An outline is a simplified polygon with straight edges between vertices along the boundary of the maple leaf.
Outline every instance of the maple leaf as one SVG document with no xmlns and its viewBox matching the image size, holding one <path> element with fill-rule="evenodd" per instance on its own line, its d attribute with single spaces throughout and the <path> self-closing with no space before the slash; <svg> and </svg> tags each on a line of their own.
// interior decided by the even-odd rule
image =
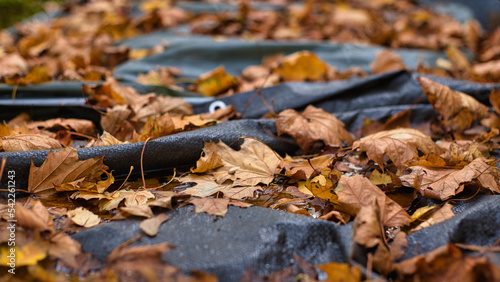
<svg viewBox="0 0 500 282">
<path fill-rule="evenodd" d="M 391 199 L 367 178 L 360 175 L 356 175 L 352 177 L 348 177 L 344 175 L 340 179 L 337 188 L 334 190 L 338 197 L 338 201 L 340 204 L 339 210 L 347 213 L 355 217 L 359 210 L 363 206 L 369 206 L 378 205 L 380 210 L 380 219 L 383 225 L 387 227 L 401 226 L 408 225 L 410 217 L 401 206 Z"/>
<path fill-rule="evenodd" d="M 96 175 L 100 176 L 102 172 L 109 168 L 103 164 L 104 156 L 80 161 L 76 149 L 69 147 L 60 150 L 56 152 L 52 151 L 48 154 L 46 159 L 40 167 L 36 167 L 32 162 L 30 169 L 28 181 L 28 191 L 31 193 L 37 193 L 63 185 L 63 184 L 87 177 L 92 178 Z"/>
<path fill-rule="evenodd" d="M 256 185 L 260 183 L 267 184 L 273 181 L 275 173 L 282 158 L 265 144 L 258 140 L 253 138 L 244 138 L 244 142 L 238 152 L 234 150 L 222 142 L 216 143 L 217 149 L 213 152 L 217 154 L 224 165 L 212 171 L 218 183 L 223 183 L 227 180 L 233 180 L 235 185 Z M 209 148 L 214 145 L 208 145 Z"/>
<path fill-rule="evenodd" d="M 374 161 L 383 169 L 384 167 L 383 157 L 387 154 L 389 157 L 398 168 L 400 170 L 405 167 L 404 163 L 409 160 L 418 157 L 418 150 L 425 154 L 434 153 L 439 153 L 443 150 L 434 143 L 430 137 L 418 130 L 409 128 L 400 128 L 402 129 L 397 129 L 379 132 L 362 138 L 359 141 L 355 141 L 353 145 L 353 149 L 360 148 L 361 150 L 365 150 L 369 158 Z"/>
<path fill-rule="evenodd" d="M 448 87 L 440 84 L 424 77 L 419 77 L 418 80 L 429 101 L 434 109 L 440 114 L 444 126 L 449 127 L 453 130 L 462 131 L 471 127 L 473 122 L 480 120 L 489 116 L 489 108 L 479 102 L 472 97 L 462 92 L 452 90 Z"/>
<path fill-rule="evenodd" d="M 232 87 L 237 86 L 238 80 L 234 77 L 226 73 L 223 66 L 220 66 L 215 69 L 200 76 L 195 83 L 196 91 L 206 96 L 215 96 L 222 93 Z"/>
<path fill-rule="evenodd" d="M 309 51 L 299 51 L 283 58 L 279 67 L 275 68 L 272 72 L 279 74 L 281 78 L 285 81 L 315 81 L 322 80 L 326 74 L 327 68 L 327 64 L 321 60 L 313 53 Z"/>
<path fill-rule="evenodd" d="M 71 221 L 77 225 L 82 226 L 88 228 L 98 225 L 100 222 L 100 218 L 96 215 L 90 211 L 82 207 L 78 208 L 67 212 L 67 217 L 72 220 Z"/>
<path fill-rule="evenodd" d="M 296 110 L 290 109 L 281 112 L 276 119 L 276 124 L 278 135 L 281 135 L 285 133 L 293 137 L 297 143 L 305 152 L 309 151 L 316 141 L 323 141 L 325 145 L 335 147 L 341 147 L 344 141 L 345 142 L 351 145 L 354 140 L 348 131 L 344 129 L 344 124 L 331 114 L 319 108 L 309 105 L 300 115 Z"/>
<path fill-rule="evenodd" d="M 483 158 L 477 158 L 461 169 L 428 167 L 419 165 L 410 167 L 411 173 L 401 176 L 400 178 L 404 185 L 416 188 L 423 195 L 430 198 L 444 200 L 449 199 L 464 190 L 464 184 L 476 180 L 485 188 L 490 190 L 495 193 L 500 193 L 500 173 L 497 168 L 494 161 Z"/>
<path fill-rule="evenodd" d="M 38 150 L 42 150 L 61 149 L 62 147 L 59 141 L 55 139 L 45 135 L 39 134 L 16 134 L 18 135 L 4 136 L 1 145 L 5 152 L 22 151 Z"/>
<path fill-rule="evenodd" d="M 396 53 L 390 50 L 384 49 L 376 54 L 374 61 L 370 65 L 370 69 L 373 74 L 380 74 L 400 70 L 407 69 L 403 61 L 400 56 Z"/>
</svg>

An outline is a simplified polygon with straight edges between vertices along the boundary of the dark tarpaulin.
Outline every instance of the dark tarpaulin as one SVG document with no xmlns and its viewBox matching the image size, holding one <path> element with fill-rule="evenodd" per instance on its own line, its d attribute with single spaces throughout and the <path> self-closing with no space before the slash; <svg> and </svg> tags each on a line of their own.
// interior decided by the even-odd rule
<svg viewBox="0 0 500 282">
<path fill-rule="evenodd" d="M 181 267 L 185 271 L 200 269 L 216 274 L 221 281 L 238 281 L 247 266 L 263 275 L 294 265 L 293 255 L 298 254 L 313 264 L 331 262 L 348 262 L 351 248 L 352 224 L 341 226 L 325 221 L 259 207 L 245 209 L 230 207 L 225 219 L 201 214 L 195 214 L 192 207 L 182 207 L 169 212 L 170 220 L 164 223 L 156 237 L 144 237 L 131 245 L 155 244 L 166 241 L 178 247 L 163 255 L 164 262 Z M 257 95 L 254 91 L 221 98 L 194 97 L 188 93 L 180 93 L 165 87 L 144 86 L 134 83 L 138 73 L 151 71 L 158 65 L 169 65 L 181 68 L 185 76 L 193 78 L 222 64 L 229 72 L 236 75 L 248 65 L 260 64 L 262 57 L 282 52 L 289 53 L 301 50 L 311 50 L 328 63 L 342 70 L 355 65 L 367 71 L 375 55 L 382 47 L 323 43 L 289 43 L 267 42 L 251 43 L 233 39 L 223 42 L 215 42 L 204 36 L 178 37 L 175 32 L 157 32 L 120 43 L 135 48 L 152 47 L 166 39 L 170 44 L 165 52 L 139 61 L 127 62 L 117 67 L 114 75 L 120 82 L 136 87 L 140 93 L 153 92 L 184 96 L 193 106 L 196 113 L 206 112 L 215 101 L 234 105 L 239 112 L 244 110 L 249 100 Z M 436 115 L 425 98 L 412 105 L 424 94 L 415 79 L 418 74 L 400 71 L 376 76 L 324 83 L 287 83 L 262 90 L 262 96 L 279 111 L 291 108 L 300 110 L 312 104 L 336 115 L 352 132 L 361 126 L 364 117 L 382 120 L 413 105 L 412 120 L 414 124 L 429 120 Z M 191 165 L 199 158 L 204 141 L 219 140 L 237 147 L 239 138 L 245 136 L 258 138 L 281 154 L 292 153 L 298 148 L 277 137 L 273 120 L 258 119 L 268 111 L 257 96 L 244 112 L 243 120 L 225 122 L 214 126 L 160 138 L 148 142 L 144 154 L 144 165 L 146 172 Z M 404 259 L 428 252 L 450 242 L 488 246 L 500 238 L 500 221 L 498 215 L 500 196 L 487 195 L 460 202 L 454 208 L 456 216 L 444 222 L 410 234 Z M 16 99 L 12 99 L 13 87 L 0 85 L 0 118 L 7 120 L 24 111 L 29 113 L 36 119 L 63 117 L 87 118 L 98 124 L 100 115 L 84 104 L 80 82 L 55 82 L 44 84 L 17 88 Z M 113 248 L 140 233 L 139 221 L 129 219 L 92 228 L 73 235 L 82 245 L 83 251 L 92 253 L 95 258 L 103 261 Z M 106 154 L 104 161 L 116 175 L 127 174 L 130 166 L 139 167 L 140 155 L 144 142 L 113 146 L 78 149 L 79 159 L 86 159 Z M 0 153 L 0 157 L 7 159 L 5 170 L 15 170 L 17 187 L 26 188 L 30 163 L 41 165 L 49 151 L 22 152 Z M 435 81 L 472 96 L 487 105 L 489 92 L 498 85 L 474 83 L 433 77 Z M 426 65 L 433 65 L 438 57 L 446 57 L 442 52 L 415 50 L 397 50 L 409 67 L 414 68 L 420 56 Z M 496 254 L 488 257 L 499 266 L 500 257 Z M 6 177 L 5 173 L 0 186 L 5 189 Z"/>
</svg>

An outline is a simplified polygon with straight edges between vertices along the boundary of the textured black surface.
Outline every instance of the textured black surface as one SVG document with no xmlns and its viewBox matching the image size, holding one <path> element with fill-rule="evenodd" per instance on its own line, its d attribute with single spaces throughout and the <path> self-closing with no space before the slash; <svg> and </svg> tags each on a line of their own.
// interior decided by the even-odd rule
<svg viewBox="0 0 500 282">
<path fill-rule="evenodd" d="M 221 140 L 227 144 L 238 146 L 239 137 L 252 137 L 263 141 L 276 151 L 283 154 L 298 149 L 289 142 L 285 142 L 282 138 L 276 138 L 275 134 L 274 120 L 252 120 L 248 119 L 228 122 L 209 127 L 159 138 L 148 142 L 144 151 L 144 169 L 148 171 L 164 169 L 194 164 L 199 158 L 205 141 L 216 141 Z M 78 149 L 78 155 L 81 160 L 105 155 L 104 162 L 112 170 L 114 175 L 127 174 L 131 166 L 140 168 L 140 156 L 145 142 L 108 146 L 85 148 Z M 41 166 L 49 151 L 33 151 L 0 153 L 0 158 L 6 158 L 6 171 L 15 169 L 17 187 L 25 187 L 27 183 L 29 167 L 32 159 L 35 166 Z M 4 174 L 0 187 L 6 188 L 7 182 L 7 174 Z"/>
<path fill-rule="evenodd" d="M 225 218 L 218 218 L 203 213 L 195 215 L 193 207 L 188 206 L 167 213 L 172 217 L 161 226 L 156 237 L 144 237 L 131 245 L 147 245 L 168 242 L 176 246 L 174 250 L 167 252 L 163 257 L 164 262 L 180 267 L 185 271 L 199 269 L 216 274 L 221 281 L 238 281 L 247 266 L 262 275 L 281 270 L 286 267 L 295 265 L 293 255 L 298 254 L 313 264 L 319 264 L 332 261 L 339 262 L 348 262 L 350 253 L 352 232 L 352 223 L 344 226 L 321 220 L 259 207 L 244 209 L 230 206 Z M 404 258 L 408 258 L 431 251 L 449 243 L 459 243 L 483 246 L 489 246 L 499 239 L 500 231 L 500 220 L 498 216 L 498 207 L 500 203 L 500 195 L 487 195 L 459 205 L 453 209 L 457 215 L 451 219 L 408 235 L 408 243 Z M 141 233 L 138 220 L 126 220 L 106 224 L 77 233 L 72 237 L 82 244 L 83 251 L 92 253 L 95 258 L 103 261 L 115 247 Z M 500 258 L 498 254 L 493 254 L 488 257 L 500 266 Z"/>
<path fill-rule="evenodd" d="M 352 226 L 339 226 L 330 222 L 284 212 L 258 207 L 243 208 L 230 207 L 226 217 L 218 218 L 203 213 L 195 214 L 191 205 L 167 213 L 172 217 L 161 226 L 156 237 L 144 237 L 131 245 L 147 245 L 168 242 L 177 247 L 163 255 L 164 262 L 180 267 L 185 271 L 199 269 L 216 274 L 221 281 L 238 281 L 247 266 L 262 275 L 281 270 L 285 267 L 295 265 L 293 255 L 298 254 L 310 262 L 316 264 L 331 262 L 348 262 Z M 116 246 L 140 234 L 139 221 L 128 220 L 110 223 L 77 233 L 72 237 L 82 243 L 82 251 L 92 253 L 95 258 L 103 261 Z"/>
</svg>

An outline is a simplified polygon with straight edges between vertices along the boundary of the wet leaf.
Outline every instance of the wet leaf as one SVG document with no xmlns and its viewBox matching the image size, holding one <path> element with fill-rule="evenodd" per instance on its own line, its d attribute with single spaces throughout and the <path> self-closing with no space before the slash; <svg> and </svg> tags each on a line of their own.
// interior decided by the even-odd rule
<svg viewBox="0 0 500 282">
<path fill-rule="evenodd" d="M 343 143 L 351 144 L 354 140 L 348 131 L 344 128 L 344 124 L 331 114 L 323 110 L 310 105 L 300 114 L 292 109 L 285 110 L 279 114 L 276 120 L 276 124 L 278 135 L 287 134 L 293 137 L 299 146 L 306 152 L 310 151 L 316 141 L 323 141 L 325 145 L 336 147 L 342 147 Z"/>
</svg>

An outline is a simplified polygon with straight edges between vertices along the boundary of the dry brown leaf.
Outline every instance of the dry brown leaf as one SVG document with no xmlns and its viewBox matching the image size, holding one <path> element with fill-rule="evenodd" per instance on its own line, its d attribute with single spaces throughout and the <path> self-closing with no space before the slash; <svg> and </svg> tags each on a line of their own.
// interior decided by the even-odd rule
<svg viewBox="0 0 500 282">
<path fill-rule="evenodd" d="M 356 261 L 362 265 L 367 265 L 369 260 L 372 260 L 373 267 L 378 273 L 389 274 L 394 268 L 389 251 L 384 241 L 381 227 L 380 212 L 376 203 L 373 205 L 362 206 L 354 221 L 353 232 L 351 257 Z"/>
<path fill-rule="evenodd" d="M 77 225 L 82 226 L 88 228 L 98 225 L 100 223 L 100 219 L 97 215 L 86 209 L 82 207 L 76 208 L 78 209 L 68 211 L 66 215 L 71 221 Z"/>
<path fill-rule="evenodd" d="M 349 146 L 354 140 L 348 131 L 344 128 L 344 124 L 331 114 L 319 108 L 309 105 L 300 115 L 296 110 L 290 109 L 281 112 L 276 119 L 276 124 L 278 135 L 287 134 L 292 136 L 297 143 L 305 152 L 309 152 L 314 143 L 318 141 L 323 141 L 325 145 L 335 147 L 341 147 L 345 141 Z"/>
<path fill-rule="evenodd" d="M 347 213 L 353 216 L 357 215 L 361 207 L 366 206 L 373 206 L 378 205 L 380 212 L 380 219 L 383 225 L 387 227 L 403 226 L 408 224 L 410 217 L 404 209 L 391 199 L 367 178 L 360 175 L 356 175 L 352 177 L 342 176 L 335 191 L 338 196 L 338 200 L 340 204 L 339 210 Z"/>
<path fill-rule="evenodd" d="M 29 209 L 18 203 L 16 203 L 15 208 L 16 211 L 15 216 L 18 225 L 23 227 L 27 229 L 38 231 L 45 231 L 53 229 L 53 223 L 52 218 L 49 213 L 45 207 L 40 201 L 36 201 L 30 209 Z"/>
<path fill-rule="evenodd" d="M 140 225 L 139 225 L 141 230 L 147 235 L 152 237 L 157 235 L 159 228 L 162 224 L 170 218 L 167 214 L 162 213 L 152 218 L 144 219 L 146 220 L 141 221 Z"/>
<path fill-rule="evenodd" d="M 400 281 L 411 280 L 436 282 L 445 281 L 456 281 L 473 282 L 481 280 L 481 278 L 489 277 L 493 281 L 500 281 L 500 271 L 497 266 L 492 263 L 485 257 L 474 257 L 464 256 L 460 250 L 452 244 L 448 244 L 425 254 L 419 255 L 398 263 L 397 266 Z"/>
<path fill-rule="evenodd" d="M 122 189 L 123 190 L 118 190 L 107 196 L 104 202 L 102 202 L 99 206 L 101 210 L 111 210 L 118 207 L 123 200 L 126 207 L 135 206 L 140 206 L 146 203 L 150 199 L 154 199 L 155 197 L 150 191 L 146 190 L 139 190 L 135 191 L 131 190 L 130 191 Z"/>
<path fill-rule="evenodd" d="M 124 244 L 117 247 L 107 256 L 106 263 L 109 265 L 118 265 L 127 262 L 134 261 L 138 263 L 141 262 L 142 264 L 146 262 L 160 262 L 161 260 L 162 254 L 172 249 L 171 245 L 165 242 L 158 244 L 154 245 L 138 246 L 128 246 Z"/>
<path fill-rule="evenodd" d="M 238 80 L 234 77 L 226 73 L 223 66 L 219 66 L 219 67 L 207 73 L 201 75 L 195 83 L 196 87 L 196 91 L 206 96 L 215 96 L 222 93 L 230 88 L 237 86 Z"/>
<path fill-rule="evenodd" d="M 95 126 L 93 122 L 89 120 L 79 119 L 67 118 L 69 119 L 61 118 L 54 118 L 56 119 L 51 119 L 43 121 L 31 122 L 27 124 L 31 128 L 35 127 L 42 129 L 48 129 L 52 128 L 61 127 L 65 129 L 71 129 L 77 132 L 84 134 L 93 134 L 95 130 Z"/>
<path fill-rule="evenodd" d="M 223 166 L 223 162 L 217 152 L 219 148 L 215 142 L 211 141 L 204 145 L 202 156 L 200 158 L 196 163 L 196 168 L 191 168 L 191 172 L 196 173 L 202 173 Z M 197 181 L 192 181 L 195 182 Z"/>
<path fill-rule="evenodd" d="M 200 175 L 190 174 L 186 176 L 179 179 L 185 183 L 196 183 L 196 186 L 188 188 L 181 193 L 188 194 L 192 196 L 199 197 L 207 197 L 216 193 L 219 192 L 223 193 L 225 197 L 239 200 L 245 198 L 250 198 L 254 197 L 254 193 L 258 190 L 262 190 L 262 188 L 258 186 L 251 185 L 245 186 L 236 186 L 232 184 L 218 184 L 215 180 L 213 176 L 209 175 Z"/>
<path fill-rule="evenodd" d="M 132 112 L 126 105 L 117 105 L 112 108 L 107 110 L 106 115 L 101 117 L 101 125 L 104 131 L 106 131 L 116 138 L 121 141 L 126 141 L 131 140 L 135 129 L 128 119 L 131 116 Z"/>
<path fill-rule="evenodd" d="M 314 81 L 323 80 L 326 74 L 327 68 L 327 64 L 321 60 L 313 53 L 309 51 L 299 51 L 283 58 L 279 67 L 274 69 L 273 72 L 278 74 L 284 81 Z"/>
<path fill-rule="evenodd" d="M 217 121 L 213 119 L 205 119 L 200 115 L 192 115 L 188 116 L 173 116 L 172 119 L 175 126 L 175 129 L 179 131 L 183 131 L 195 129 L 213 125 L 217 123 Z"/>
<path fill-rule="evenodd" d="M 425 154 L 434 153 L 439 153 L 443 150 L 434 143 L 430 137 L 418 130 L 410 128 L 402 128 L 386 131 L 382 131 L 362 138 L 358 141 L 354 142 L 353 149 L 360 148 L 361 150 L 365 150 L 369 158 L 377 163 L 382 168 L 384 168 L 384 156 L 387 154 L 400 171 L 405 167 L 404 163 L 409 160 L 418 157 L 418 150 Z"/>
<path fill-rule="evenodd" d="M 408 243 L 406 233 L 399 231 L 395 236 L 391 245 L 389 249 L 392 260 L 392 261 L 396 261 L 402 258 L 405 252 L 405 248 L 407 247 Z"/>
<path fill-rule="evenodd" d="M 19 135 L 4 136 L 1 144 L 5 152 L 21 151 L 42 150 L 61 149 L 62 147 L 59 141 L 55 139 L 45 135 L 39 134 L 17 134 Z"/>
<path fill-rule="evenodd" d="M 30 169 L 27 190 L 31 193 L 38 193 L 61 185 L 70 182 L 90 176 L 91 179 L 93 175 L 101 175 L 102 172 L 108 169 L 103 163 L 103 157 L 99 157 L 80 161 L 76 149 L 68 147 L 55 152 L 53 151 L 49 152 L 45 161 L 40 167 L 36 167 L 32 162 Z"/>
<path fill-rule="evenodd" d="M 478 121 L 489 116 L 489 109 L 471 96 L 461 92 L 452 90 L 448 87 L 440 84 L 424 77 L 419 77 L 418 80 L 429 101 L 435 110 L 439 113 L 442 118 L 443 125 L 450 128 L 452 130 L 462 131 L 471 127 L 474 121 Z"/>
<path fill-rule="evenodd" d="M 51 244 L 48 251 L 49 255 L 60 260 L 64 265 L 77 269 L 82 266 L 77 262 L 77 256 L 81 254 L 81 247 L 80 243 L 63 232 L 60 232 L 50 239 Z"/>
<path fill-rule="evenodd" d="M 495 193 L 500 193 L 500 173 L 497 168 L 494 161 L 483 158 L 477 158 L 461 169 L 437 168 L 422 166 L 410 166 L 411 173 L 400 177 L 404 185 L 418 189 L 422 195 L 433 199 L 446 200 L 461 192 L 464 188 L 464 184 L 470 183 L 471 181 L 476 180 L 485 188 Z"/>
<path fill-rule="evenodd" d="M 310 179 L 312 175 L 326 170 L 330 170 L 328 168 L 333 162 L 334 155 L 328 154 L 306 159 L 304 158 L 292 158 L 288 156 L 284 158 L 280 164 L 280 168 L 285 169 L 285 175 L 290 177 L 295 180 L 305 180 Z"/>
<path fill-rule="evenodd" d="M 384 49 L 376 54 L 374 61 L 370 65 L 370 69 L 373 74 L 378 74 L 407 69 L 403 61 L 400 56 L 396 53 L 388 49 Z"/>
<path fill-rule="evenodd" d="M 119 208 L 121 215 L 126 216 L 124 217 L 133 216 L 140 217 L 144 217 L 148 219 L 154 217 L 154 214 L 151 208 L 151 207 L 146 204 L 138 206 L 131 206 L 121 207 Z"/>
<path fill-rule="evenodd" d="M 195 212 L 198 213 L 205 212 L 210 215 L 215 215 L 224 217 L 228 210 L 229 200 L 228 198 L 199 198 L 193 197 L 187 202 L 195 206 Z"/>
<path fill-rule="evenodd" d="M 274 151 L 265 144 L 258 140 L 253 138 L 245 138 L 240 150 L 236 151 L 232 149 L 221 141 L 216 144 L 219 149 L 215 152 L 220 156 L 223 166 L 214 170 L 213 173 L 218 183 L 223 183 L 227 180 L 233 180 L 235 185 L 256 185 L 260 183 L 267 184 L 271 183 L 274 179 L 274 175 L 281 159 Z"/>
<path fill-rule="evenodd" d="M 145 141 L 148 139 L 154 139 L 174 133 L 176 128 L 172 119 L 167 113 L 155 119 L 149 119 L 144 126 L 142 130 L 140 135 L 134 137 L 132 142 L 140 142 Z"/>
</svg>

